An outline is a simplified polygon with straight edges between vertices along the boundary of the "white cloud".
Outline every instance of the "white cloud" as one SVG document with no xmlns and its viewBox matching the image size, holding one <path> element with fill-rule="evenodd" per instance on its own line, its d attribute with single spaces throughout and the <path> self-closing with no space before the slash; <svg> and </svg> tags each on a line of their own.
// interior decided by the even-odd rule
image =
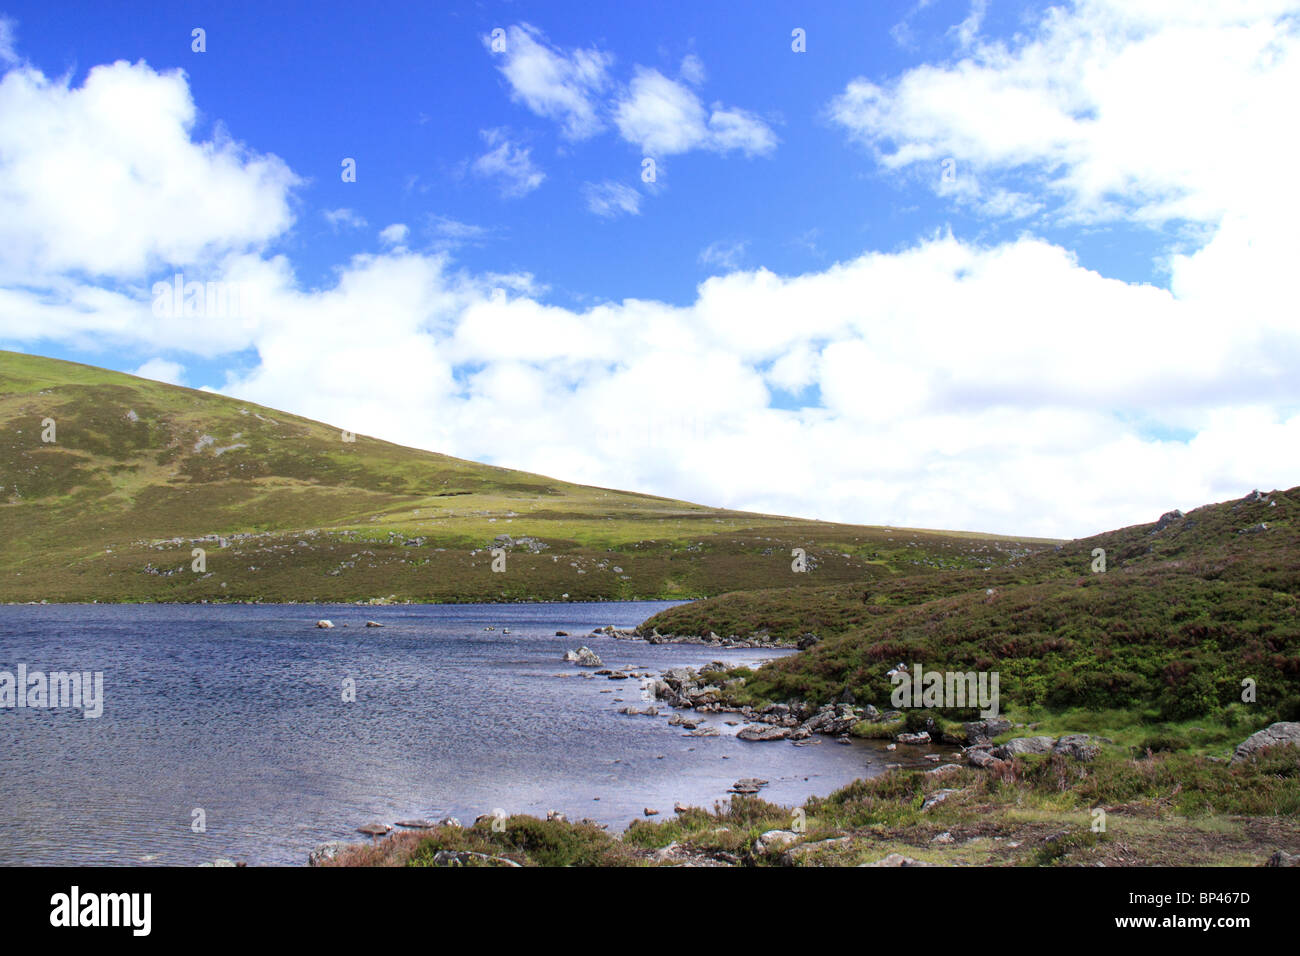
<svg viewBox="0 0 1300 956">
<path fill-rule="evenodd" d="M 16 51 L 16 24 L 14 20 L 0 15 L 0 65 L 11 66 L 17 66 L 22 61 Z"/>
<path fill-rule="evenodd" d="M 503 197 L 510 198 L 522 197 L 540 186 L 546 175 L 531 162 L 530 149 L 514 144 L 501 129 L 480 131 L 490 150 L 476 159 L 471 168 L 477 175 L 495 180 Z"/>
<path fill-rule="evenodd" d="M 683 84 L 668 78 L 656 70 L 638 67 L 629 86 L 614 107 L 614 122 L 624 139 L 639 146 L 649 156 L 667 156 L 701 148 L 717 152 L 739 151 L 750 156 L 769 153 L 778 145 L 776 135 L 761 119 L 746 111 L 717 104 L 708 111 L 695 93 Z"/>
<path fill-rule="evenodd" d="M 209 142 L 191 140 L 196 111 L 182 72 L 157 73 L 146 65 L 121 62 L 92 68 L 81 87 L 70 87 L 70 80 L 53 81 L 31 68 L 10 69 L 0 84 L 0 280 L 25 281 L 71 269 L 118 279 L 141 277 L 161 264 L 192 264 L 230 250 L 259 249 L 293 223 L 287 195 L 298 180 L 278 157 L 253 153 L 220 132 Z"/>
<path fill-rule="evenodd" d="M 988 8 L 989 0 L 971 0 L 968 16 L 950 31 L 955 38 L 960 48 L 964 50 L 970 47 L 978 35 Z"/>
<path fill-rule="evenodd" d="M 358 229 L 365 228 L 367 224 L 364 218 L 353 210 L 346 208 L 330 210 L 325 210 L 321 213 L 333 231 L 337 232 L 341 229 Z"/>
<path fill-rule="evenodd" d="M 588 209 L 595 214 L 605 218 L 613 218 L 624 214 L 639 215 L 642 195 L 635 189 L 612 181 L 607 180 L 598 184 L 585 183 L 583 189 Z"/>
<path fill-rule="evenodd" d="M 587 138 L 600 131 L 603 125 L 597 114 L 596 97 L 608 82 L 606 72 L 613 58 L 595 49 L 576 49 L 566 53 L 550 45 L 541 32 L 528 24 L 508 27 L 505 52 L 493 55 L 501 58 L 499 69 L 510 84 L 513 97 L 538 115 L 559 121 L 566 137 L 576 140 Z M 484 37 L 484 44 L 491 49 L 491 37 Z"/>
<path fill-rule="evenodd" d="M 698 258 L 701 264 L 733 271 L 738 268 L 748 245 L 748 241 L 740 240 L 732 241 L 718 240 L 705 247 L 700 253 Z"/>
<path fill-rule="evenodd" d="M 471 274 L 448 257 L 393 248 L 341 264 L 333 287 L 303 288 L 285 257 L 271 257 L 214 213 L 201 220 L 214 276 L 248 284 L 259 308 L 247 321 L 212 316 L 165 318 L 150 313 L 149 272 L 100 288 L 75 271 L 115 251 L 87 252 L 82 222 L 3 184 L 0 205 L 9 214 L 0 260 L 11 277 L 43 236 L 42 264 L 75 263 L 40 285 L 0 281 L 0 336 L 24 343 L 125 344 L 152 354 L 218 356 L 254 350 L 257 363 L 225 384 L 224 392 L 394 441 L 599 485 L 628 488 L 726 506 L 838 520 L 1072 536 L 1155 518 L 1163 511 L 1295 483 L 1300 465 L 1300 330 L 1294 318 L 1297 196 L 1273 165 L 1285 167 L 1298 40 L 1259 3 L 1220 7 L 1135 1 L 1121 7 L 1095 2 L 1052 13 L 1014 50 L 975 40 L 966 61 L 918 69 L 841 104 L 854 134 L 900 171 L 955 155 L 978 179 L 960 201 L 998 203 L 1013 216 L 1022 197 L 1057 215 L 1191 216 L 1204 238 L 1168 255 L 1169 287 L 1121 281 L 1084 267 L 1068 248 L 1030 235 L 990 245 L 943 234 L 790 277 L 757 268 L 709 277 L 686 306 L 630 298 L 578 310 L 549 304 L 531 275 Z M 185 83 L 136 66 L 128 70 L 141 87 L 112 112 L 64 111 L 57 136 L 39 130 L 19 147 L 33 171 L 58 158 L 115 144 L 119 169 L 147 168 L 157 141 L 128 134 L 134 125 L 163 123 L 134 105 Z M 123 223 L 141 260 L 188 249 L 162 222 L 131 239 L 137 191 L 127 187 L 97 196 L 99 220 Z M 637 213 L 640 192 L 608 180 L 585 187 L 592 210 L 605 215 Z M 180 111 L 162 125 L 167 155 L 204 157 Z M 1136 131 L 1123 98 L 1138 103 L 1164 138 Z M 231 181 L 255 192 L 265 177 L 248 165 L 230 169 Z M 774 388 L 821 403 L 794 409 L 772 407 Z M 1181 56 L 1198 56 L 1213 89 L 1188 77 Z M 1163 68 L 1200 99 L 1184 108 Z M 478 228 L 444 219 L 448 235 Z M 1152 59 L 1149 75 L 1135 66 L 1136 53 Z M 643 134 L 670 138 L 647 120 Z M 1264 9 L 1257 22 L 1235 12 Z M 1207 46 L 1207 23 L 1222 39 Z"/>
<path fill-rule="evenodd" d="M 379 236 L 381 243 L 388 246 L 404 246 L 410 234 L 410 229 L 406 224 L 400 223 L 395 223 L 386 227 L 380 231 Z"/>
<path fill-rule="evenodd" d="M 778 139 L 766 122 L 750 111 L 717 103 L 707 108 L 688 84 L 700 86 L 707 77 L 703 62 L 694 53 L 684 56 L 680 69 L 681 83 L 656 70 L 637 65 L 626 88 L 613 82 L 608 73 L 614 57 L 595 48 L 565 52 L 551 45 L 538 29 L 525 24 L 508 28 L 506 51 L 494 55 L 502 59 L 499 68 L 510 84 L 513 97 L 541 116 L 559 121 L 564 135 L 573 140 L 589 138 L 605 128 L 607 113 L 623 139 L 640 146 L 647 155 L 666 156 L 699 149 L 722 153 L 737 151 L 749 156 L 768 154 L 776 148 Z M 613 103 L 607 107 L 602 98 L 608 88 L 618 88 Z M 491 37 L 484 37 L 485 46 L 491 49 Z"/>
<path fill-rule="evenodd" d="M 154 358 L 146 362 L 131 373 L 137 376 L 175 385 L 184 385 L 185 367 L 179 363 L 158 358 Z"/>
<path fill-rule="evenodd" d="M 682 79 L 696 86 L 703 84 L 707 76 L 703 61 L 694 54 L 687 54 L 682 60 L 679 73 Z"/>
<path fill-rule="evenodd" d="M 919 66 L 884 84 L 854 79 L 830 105 L 831 118 L 869 148 L 886 168 L 923 168 L 937 186 L 941 160 L 950 157 L 978 174 L 996 174 L 1034 184 L 1064 218 L 1087 221 L 1134 220 L 1157 225 L 1173 220 L 1216 221 L 1231 210 L 1260 207 L 1263 193 L 1278 193 L 1300 141 L 1295 124 L 1281 120 L 1293 111 L 1292 91 L 1300 86 L 1300 51 L 1295 20 L 1281 14 L 1300 11 L 1295 0 L 1266 0 L 1229 4 L 1080 0 L 1073 11 L 1048 12 L 1034 28 L 1011 44 L 980 41 L 971 33 L 972 54 L 952 64 Z"/>
</svg>

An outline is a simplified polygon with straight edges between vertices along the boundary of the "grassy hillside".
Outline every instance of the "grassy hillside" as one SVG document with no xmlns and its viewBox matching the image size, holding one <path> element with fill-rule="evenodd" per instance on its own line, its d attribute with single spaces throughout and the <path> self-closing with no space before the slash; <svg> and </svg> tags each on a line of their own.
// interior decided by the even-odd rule
<svg viewBox="0 0 1300 956">
<path fill-rule="evenodd" d="M 996 566 L 1048 544 L 1040 540 L 840 525 L 728 511 L 646 495 L 588 487 L 391 444 L 361 435 L 347 443 L 339 429 L 253 404 L 72 363 L 0 350 L 0 601 L 356 601 L 360 600 L 465 601 L 690 598 L 744 589 L 886 581 L 904 573 L 928 575 L 946 569 Z M 812 570 L 792 573 L 791 548 L 806 549 Z M 505 544 L 506 572 L 493 573 L 491 549 Z M 192 570 L 194 548 L 205 550 L 205 570 Z M 54 421 L 54 442 L 42 441 L 46 418 Z"/>
<path fill-rule="evenodd" d="M 1193 721 L 1209 716 L 1256 727 L 1260 721 L 1300 718 L 1300 488 L 1201 507 L 1187 514 L 1071 542 L 987 571 L 960 571 L 798 591 L 785 588 L 725 596 L 665 611 L 642 626 L 666 634 L 767 632 L 788 638 L 813 631 L 821 642 L 801 654 L 769 664 L 747 679 L 745 693 L 754 699 L 827 701 L 848 693 L 860 702 L 887 706 L 892 688 L 886 673 L 897 662 L 922 664 L 927 670 L 999 671 L 1004 709 L 1039 717 L 1081 708 L 1093 714 L 1112 709 L 1109 728 Z M 1242 703 L 1243 679 L 1257 682 L 1257 702 Z M 1094 549 L 1105 549 L 1106 570 L 1093 571 Z"/>
</svg>

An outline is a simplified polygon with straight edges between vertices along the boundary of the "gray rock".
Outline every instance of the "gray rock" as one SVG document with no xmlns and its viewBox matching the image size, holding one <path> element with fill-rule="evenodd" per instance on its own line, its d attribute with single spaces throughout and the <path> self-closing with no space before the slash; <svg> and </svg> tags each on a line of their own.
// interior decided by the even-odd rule
<svg viewBox="0 0 1300 956">
<path fill-rule="evenodd" d="M 797 842 L 800 838 L 798 834 L 792 831 L 776 829 L 767 831 L 760 835 L 757 839 L 754 846 L 755 852 L 764 854 L 776 849 L 781 849 Z"/>
<path fill-rule="evenodd" d="M 435 853 L 431 861 L 433 866 L 449 866 L 456 867 L 472 865 L 485 866 L 520 867 L 520 864 L 509 859 L 471 851 L 460 851 L 440 850 Z"/>
<path fill-rule="evenodd" d="M 919 733 L 902 733 L 898 735 L 896 741 L 901 744 L 920 745 L 930 744 L 931 739 L 928 732 L 923 731 Z"/>
<path fill-rule="evenodd" d="M 1158 521 L 1156 522 L 1153 533 L 1161 531 L 1174 522 L 1184 517 L 1184 513 L 1176 509 L 1162 514 Z"/>
<path fill-rule="evenodd" d="M 1054 753 L 1065 755 L 1080 761 L 1088 761 L 1094 759 L 1101 751 L 1101 747 L 1096 743 L 1094 738 L 1084 734 L 1073 734 L 1060 737 L 1052 748 Z"/>
<path fill-rule="evenodd" d="M 740 730 L 736 735 L 740 739 L 750 741 L 770 741 L 787 739 L 791 732 L 789 728 L 762 724 L 750 724 Z"/>
<path fill-rule="evenodd" d="M 603 663 L 599 656 L 589 648 L 584 645 L 578 649 L 567 651 L 564 658 L 568 662 L 574 663 L 579 666 L 588 667 L 602 667 Z"/>
<path fill-rule="evenodd" d="M 898 853 L 892 853 L 877 862 L 859 864 L 863 867 L 917 867 L 930 866 L 931 864 L 909 858 Z"/>
<path fill-rule="evenodd" d="M 655 706 L 652 705 L 642 708 L 631 706 L 626 706 L 620 709 L 619 713 L 631 716 L 659 716 L 659 709 Z"/>
<path fill-rule="evenodd" d="M 1231 761 L 1236 764 L 1253 756 L 1260 750 L 1266 747 L 1282 745 L 1300 746 L 1300 722 L 1278 722 L 1252 735 L 1237 746 Z"/>
<path fill-rule="evenodd" d="M 957 789 L 950 789 L 946 788 L 931 792 L 925 798 L 922 805 L 922 811 L 929 810 L 934 806 L 946 800 L 951 795 L 961 791 Z"/>
<path fill-rule="evenodd" d="M 1300 866 L 1300 854 L 1294 854 L 1281 850 L 1276 850 L 1270 857 L 1265 865 L 1271 867 L 1295 867 Z"/>
<path fill-rule="evenodd" d="M 1011 722 L 1004 718 L 994 717 L 982 720 L 967 722 L 963 724 L 968 744 L 990 743 L 992 738 L 1008 731 L 1012 726 Z"/>
<path fill-rule="evenodd" d="M 340 852 L 348 847 L 347 843 L 339 841 L 333 841 L 318 846 L 311 850 L 308 856 L 308 866 L 319 866 L 328 861 L 334 860 Z"/>
<path fill-rule="evenodd" d="M 1028 754 L 1043 754 L 1051 752 L 1056 742 L 1052 737 L 1045 736 L 1015 738 L 995 748 L 991 752 L 993 756 L 1003 760 L 1014 756 Z"/>
</svg>

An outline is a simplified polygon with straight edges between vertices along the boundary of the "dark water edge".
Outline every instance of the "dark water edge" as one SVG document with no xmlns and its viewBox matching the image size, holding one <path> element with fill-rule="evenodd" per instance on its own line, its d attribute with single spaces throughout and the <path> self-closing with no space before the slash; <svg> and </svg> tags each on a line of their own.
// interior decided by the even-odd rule
<svg viewBox="0 0 1300 956">
<path fill-rule="evenodd" d="M 606 623 L 630 628 L 677 601 L 583 604 L 393 605 L 14 605 L 0 607 L 0 669 L 103 671 L 104 716 L 88 720 L 75 710 L 0 709 L 0 864 L 197 864 L 225 857 L 254 864 L 302 864 L 311 848 L 325 841 L 361 839 L 355 828 L 367 822 L 455 816 L 467 823 L 493 809 L 542 815 L 553 809 L 622 828 L 649 806 L 670 817 L 675 802 L 712 807 L 741 776 L 769 779 L 764 798 L 790 805 L 880 771 L 893 756 L 872 743 L 752 743 L 736 740 L 727 713 L 706 717 L 724 736 L 689 739 L 662 717 L 621 716 L 618 707 L 642 704 L 636 681 L 583 680 L 562 653 L 586 643 L 610 665 L 654 672 L 709 662 L 754 663 L 789 652 L 632 642 L 588 634 Z M 355 681 L 356 702 L 342 701 L 344 679 Z M 196 808 L 204 811 L 206 832 L 192 831 Z M 322 616 L 338 625 L 331 631 L 312 626 Z"/>
</svg>

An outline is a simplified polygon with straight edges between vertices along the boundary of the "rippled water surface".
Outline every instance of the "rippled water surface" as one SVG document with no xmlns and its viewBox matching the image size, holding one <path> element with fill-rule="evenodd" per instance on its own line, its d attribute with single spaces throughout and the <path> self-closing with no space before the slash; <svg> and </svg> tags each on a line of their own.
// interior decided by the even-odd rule
<svg viewBox="0 0 1300 956">
<path fill-rule="evenodd" d="M 495 808 L 538 814 L 553 808 L 622 828 L 648 806 L 670 815 L 675 801 L 710 807 L 740 777 L 766 777 L 765 799 L 791 804 L 881 770 L 887 755 L 875 745 L 752 743 L 737 740 L 722 714 L 710 718 L 725 736 L 687 739 L 663 717 L 620 716 L 618 707 L 640 703 L 637 682 L 581 679 L 562 653 L 585 642 L 611 666 L 634 665 L 654 672 L 721 659 L 736 663 L 763 660 L 781 652 L 656 645 L 586 635 L 597 625 L 633 626 L 669 604 L 658 603 L 377 607 L 331 606 L 0 606 L 0 669 L 103 671 L 105 703 L 102 718 L 87 720 L 76 710 L 0 709 L 0 864 L 195 864 L 224 857 L 256 864 L 302 864 L 312 846 L 329 840 L 357 838 L 357 825 L 453 814 L 466 823 Z M 356 703 L 341 700 L 344 679 L 356 681 Z M 191 831 L 196 807 L 206 814 L 206 833 Z M 321 617 L 335 621 L 334 631 L 313 628 Z M 366 629 L 367 618 L 386 626 Z"/>
</svg>

